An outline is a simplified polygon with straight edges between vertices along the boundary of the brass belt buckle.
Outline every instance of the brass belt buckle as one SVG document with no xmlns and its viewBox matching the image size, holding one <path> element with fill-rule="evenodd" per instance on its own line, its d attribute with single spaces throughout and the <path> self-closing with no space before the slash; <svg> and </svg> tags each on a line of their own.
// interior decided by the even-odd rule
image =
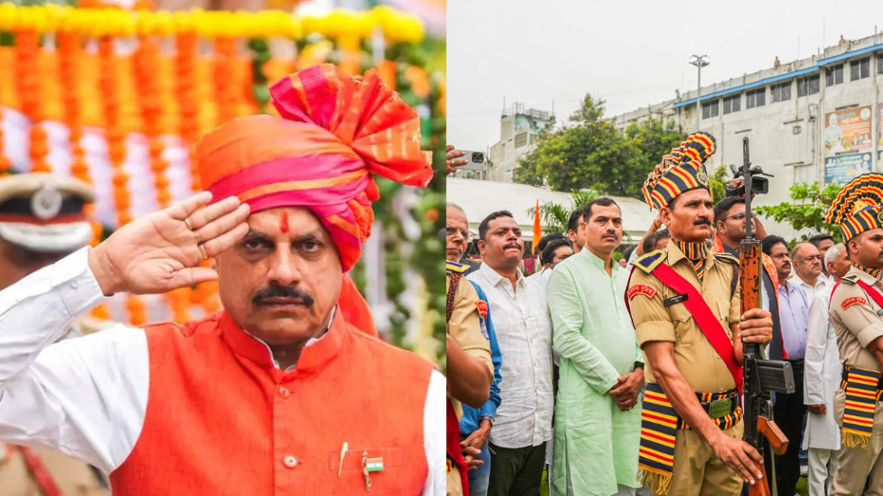
<svg viewBox="0 0 883 496">
<path fill-rule="evenodd" d="M 709 404 L 708 413 L 710 417 L 715 419 L 720 418 L 730 413 L 732 409 L 732 400 L 729 398 L 722 398 L 720 399 L 712 400 Z"/>
</svg>

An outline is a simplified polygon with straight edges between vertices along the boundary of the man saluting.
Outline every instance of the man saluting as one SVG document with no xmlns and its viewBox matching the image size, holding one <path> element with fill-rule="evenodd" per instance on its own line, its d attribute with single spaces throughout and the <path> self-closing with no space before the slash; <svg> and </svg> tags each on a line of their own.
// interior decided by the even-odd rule
<svg viewBox="0 0 883 496">
<path fill-rule="evenodd" d="M 218 202 L 196 211 L 209 197 L 202 196 L 132 223 L 93 250 L 84 249 L 0 294 L 0 438 L 14 442 L 24 440 L 57 448 L 109 472 L 114 495 L 203 494 L 443 494 L 444 381 L 431 364 L 410 353 L 385 344 L 350 326 L 336 309 L 342 276 L 356 261 L 373 222 L 371 203 L 379 197 L 373 174 L 414 185 L 425 185 L 433 174 L 420 148 L 418 116 L 371 71 L 362 78 L 347 77 L 332 65 L 304 69 L 274 85 L 270 91 L 282 118 L 255 116 L 233 119 L 205 137 L 196 148 L 201 180 Z M 67 327 L 70 317 L 117 291 L 156 292 L 208 279 L 217 275 L 224 312 L 181 326 L 168 324 L 136 329 L 119 326 L 88 337 L 45 346 Z M 215 268 L 185 268 L 213 256 Z"/>
<path fill-rule="evenodd" d="M 645 356 L 647 388 L 643 402 L 641 443 L 639 459 L 643 483 L 657 494 L 685 495 L 708 494 L 739 495 L 743 479 L 753 484 L 763 482 L 752 466 L 762 461 L 757 451 L 742 440 L 743 430 L 740 400 L 742 341 L 768 343 L 772 335 L 772 323 L 769 312 L 755 308 L 740 316 L 740 296 L 736 290 L 738 259 L 730 255 L 710 252 L 707 242 L 712 233 L 713 204 L 704 162 L 715 150 L 715 139 L 707 133 L 696 133 L 670 152 L 647 178 L 642 189 L 649 206 L 660 210 L 661 218 L 670 231 L 671 241 L 664 249 L 651 252 L 636 260 L 627 291 L 627 297 L 638 340 Z"/>
</svg>

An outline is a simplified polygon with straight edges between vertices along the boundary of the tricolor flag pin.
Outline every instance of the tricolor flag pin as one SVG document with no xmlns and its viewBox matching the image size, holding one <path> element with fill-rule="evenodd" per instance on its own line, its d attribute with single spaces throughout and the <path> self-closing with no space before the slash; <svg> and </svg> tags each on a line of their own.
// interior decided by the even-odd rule
<svg viewBox="0 0 883 496">
<path fill-rule="evenodd" d="M 379 472 L 383 470 L 383 457 L 375 457 L 369 458 L 367 451 L 363 451 L 362 462 L 363 474 L 365 478 L 365 482 L 366 490 L 370 490 L 372 484 L 370 474 L 374 472 Z"/>
</svg>

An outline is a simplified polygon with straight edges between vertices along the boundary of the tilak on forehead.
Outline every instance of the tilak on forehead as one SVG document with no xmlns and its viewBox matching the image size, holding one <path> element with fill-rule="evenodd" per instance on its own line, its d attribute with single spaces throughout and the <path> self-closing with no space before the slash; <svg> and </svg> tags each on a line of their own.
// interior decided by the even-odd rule
<svg viewBox="0 0 883 496">
<path fill-rule="evenodd" d="M 371 204 L 380 196 L 373 176 L 378 175 L 408 185 L 425 186 L 433 175 L 426 155 L 420 148 L 419 116 L 394 91 L 387 89 L 373 69 L 361 77 L 346 76 L 334 65 L 324 64 L 300 71 L 274 84 L 270 90 L 273 103 L 282 118 L 260 115 L 237 118 L 226 123 L 204 137 L 197 146 L 196 157 L 203 186 L 211 192 L 216 201 L 232 195 L 249 204 L 253 213 L 279 207 L 307 207 L 316 215 L 335 242 L 344 271 L 349 270 L 359 257 L 362 243 L 369 235 L 374 216 Z M 289 229 L 287 217 L 280 217 L 280 231 Z"/>
</svg>

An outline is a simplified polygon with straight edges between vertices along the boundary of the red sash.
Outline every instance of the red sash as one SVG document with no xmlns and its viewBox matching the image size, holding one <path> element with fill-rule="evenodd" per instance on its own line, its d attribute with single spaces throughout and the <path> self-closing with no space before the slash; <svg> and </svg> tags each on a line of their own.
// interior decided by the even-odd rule
<svg viewBox="0 0 883 496">
<path fill-rule="evenodd" d="M 883 307 L 883 296 L 875 289 L 870 285 L 859 279 L 857 280 L 857 284 L 868 293 L 868 294 L 879 306 Z"/>
<path fill-rule="evenodd" d="M 462 449 L 460 443 L 460 437 L 459 422 L 454 411 L 450 398 L 446 398 L 447 402 L 447 429 L 446 445 L 448 472 L 455 470 L 459 471 L 463 496 L 469 495 L 468 474 L 468 468 L 462 454 Z"/>
<path fill-rule="evenodd" d="M 29 448 L 22 446 L 17 447 L 23 458 L 26 466 L 44 495 L 49 496 L 61 496 L 63 494 L 55 482 L 52 476 L 40 457 Z"/>
<path fill-rule="evenodd" d="M 692 284 L 666 264 L 661 262 L 655 269 L 653 273 L 662 283 L 679 294 L 686 294 L 687 298 L 683 303 L 715 350 L 723 360 L 733 377 L 738 391 L 742 394 L 743 376 L 742 366 L 737 365 L 732 342 L 720 322 L 709 307 L 700 293 Z"/>
</svg>

